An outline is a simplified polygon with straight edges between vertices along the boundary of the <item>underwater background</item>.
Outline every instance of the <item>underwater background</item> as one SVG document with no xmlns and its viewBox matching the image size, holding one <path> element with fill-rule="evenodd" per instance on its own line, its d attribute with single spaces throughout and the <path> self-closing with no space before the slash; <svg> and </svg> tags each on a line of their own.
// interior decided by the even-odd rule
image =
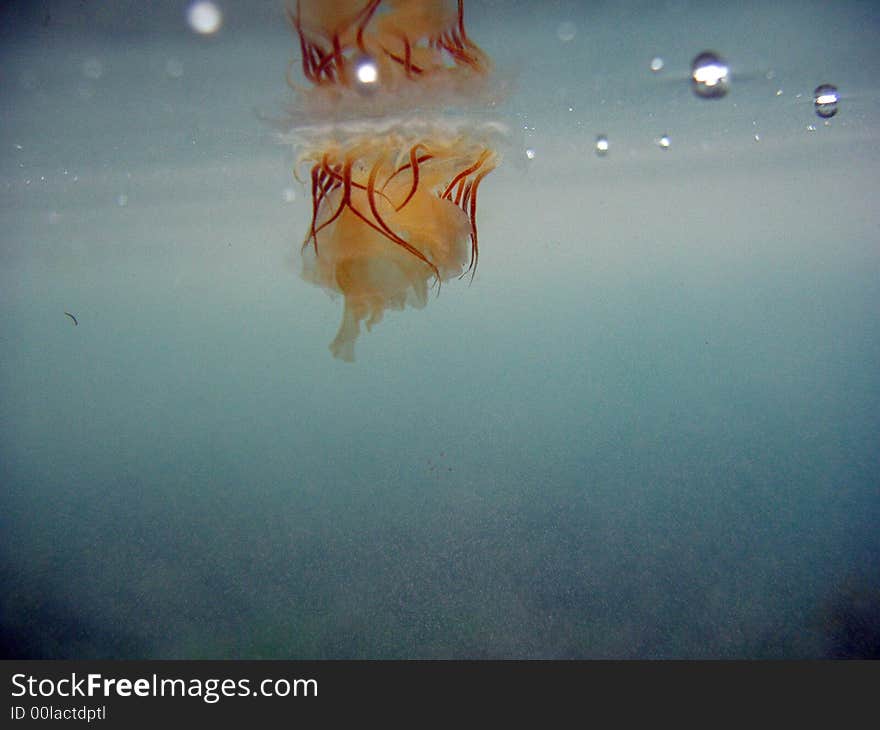
<svg viewBox="0 0 880 730">
<path fill-rule="evenodd" d="M 17 1 L 0 8 L 0 633 L 5 658 L 775 658 L 880 656 L 880 98 L 880 6 L 873 2 L 467 2 L 468 34 L 492 57 L 505 99 L 490 116 L 507 127 L 500 165 L 480 187 L 480 266 L 473 281 L 450 281 L 423 311 L 392 312 L 358 342 L 356 363 L 337 362 L 326 349 L 338 326 L 342 302 L 299 279 L 299 250 L 311 216 L 309 190 L 291 175 L 296 156 L 271 124 L 297 102 L 284 77 L 300 48 L 278 2 L 216 1 L 223 26 L 200 34 L 187 22 L 187 3 Z M 689 86 L 691 60 L 704 49 L 722 54 L 733 72 L 724 98 L 700 99 Z M 839 111 L 826 121 L 813 108 L 813 89 L 824 82 L 839 87 Z"/>
</svg>

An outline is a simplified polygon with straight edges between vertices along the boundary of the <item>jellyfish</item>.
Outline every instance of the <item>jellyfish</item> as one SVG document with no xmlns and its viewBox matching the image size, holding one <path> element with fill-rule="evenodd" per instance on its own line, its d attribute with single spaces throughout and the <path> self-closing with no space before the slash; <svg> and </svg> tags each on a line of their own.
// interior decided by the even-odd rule
<svg viewBox="0 0 880 730">
<path fill-rule="evenodd" d="M 301 0 L 289 9 L 289 19 L 299 38 L 303 75 L 310 85 L 299 92 L 299 103 L 308 123 L 293 130 L 299 152 L 297 170 L 308 169 L 308 175 L 299 178 L 311 186 L 311 219 L 302 247 L 304 280 L 343 297 L 342 323 L 329 349 L 335 358 L 353 362 L 355 345 L 363 324 L 367 330 L 382 320 L 385 311 L 425 307 L 431 289 L 455 277 L 474 276 L 478 260 L 477 196 L 480 183 L 499 163 L 492 136 L 498 125 L 477 125 L 448 120 L 438 113 L 425 119 L 423 112 L 474 99 L 489 70 L 488 58 L 464 32 L 463 1 L 431 0 Z"/>
<path fill-rule="evenodd" d="M 424 99 L 441 87 L 459 88 L 487 76 L 490 66 L 488 59 L 479 47 L 469 39 L 464 27 L 463 1 L 431 0 L 299 0 L 288 12 L 290 22 L 299 37 L 303 74 L 312 87 L 311 97 L 325 104 L 342 105 L 352 90 L 365 91 L 358 73 L 365 61 L 372 65 L 385 93 L 384 103 L 397 103 L 387 97 L 395 96 L 405 103 Z M 357 100 L 361 115 L 365 112 L 364 100 Z"/>
</svg>

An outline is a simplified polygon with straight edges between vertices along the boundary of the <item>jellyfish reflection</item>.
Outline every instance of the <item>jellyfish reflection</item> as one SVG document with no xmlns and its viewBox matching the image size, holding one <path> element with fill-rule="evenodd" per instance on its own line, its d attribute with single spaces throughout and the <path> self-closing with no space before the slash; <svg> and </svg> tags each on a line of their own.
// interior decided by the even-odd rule
<svg viewBox="0 0 880 730">
<path fill-rule="evenodd" d="M 318 87 L 350 88 L 355 85 L 358 58 L 375 59 L 377 74 L 392 88 L 398 89 L 405 81 L 422 81 L 433 76 L 450 76 L 450 72 L 486 74 L 489 65 L 484 53 L 468 37 L 464 27 L 463 0 L 453 3 L 443 0 L 300 0 L 289 12 L 290 21 L 299 36 L 303 74 L 309 82 Z"/>
<path fill-rule="evenodd" d="M 329 348 L 335 357 L 351 362 L 362 321 L 368 329 L 381 320 L 386 310 L 425 306 L 431 285 L 475 271 L 479 253 L 477 226 L 477 193 L 481 182 L 498 163 L 489 134 L 467 125 L 452 123 L 436 115 L 429 120 L 415 117 L 413 111 L 466 101 L 489 72 L 487 56 L 466 36 L 462 4 L 435 0 L 361 0 L 333 2 L 302 0 L 290 9 L 290 20 L 300 39 L 303 74 L 311 86 L 300 93 L 300 106 L 309 113 L 309 124 L 299 130 L 300 164 L 308 167 L 312 198 L 312 216 L 303 247 L 303 278 L 345 298 L 341 327 Z"/>
</svg>

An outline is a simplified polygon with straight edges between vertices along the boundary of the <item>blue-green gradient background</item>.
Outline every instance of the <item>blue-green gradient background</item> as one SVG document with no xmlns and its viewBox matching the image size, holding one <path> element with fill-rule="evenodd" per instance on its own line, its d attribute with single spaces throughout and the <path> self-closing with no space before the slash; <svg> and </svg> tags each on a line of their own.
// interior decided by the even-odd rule
<svg viewBox="0 0 880 730">
<path fill-rule="evenodd" d="M 880 168 L 880 15 L 876 3 L 469 2 L 465 13 L 470 33 L 494 59 L 508 98 L 492 114 L 509 127 L 501 164 L 480 189 L 480 268 L 472 285 L 453 281 L 422 311 L 394 312 L 359 342 L 354 366 L 333 360 L 328 351 L 342 305 L 298 278 L 298 248 L 312 212 L 307 191 L 291 175 L 294 154 L 262 119 L 296 103 L 284 74 L 299 52 L 278 3 L 227 2 L 220 33 L 199 38 L 184 23 L 184 3 L 8 2 L 0 12 L 0 628 L 6 657 L 323 658 L 826 657 L 880 654 L 880 214 L 876 195 Z M 687 86 L 690 58 L 708 47 L 724 54 L 735 72 L 731 92 L 722 100 L 698 100 Z M 840 111 L 827 126 L 812 112 L 812 89 L 825 81 L 841 87 Z M 596 135 L 605 133 L 612 146 L 603 159 L 592 152 Z M 576 35 L 563 42 L 558 27 L 567 21 Z M 659 74 L 648 69 L 655 54 L 666 60 Z"/>
</svg>

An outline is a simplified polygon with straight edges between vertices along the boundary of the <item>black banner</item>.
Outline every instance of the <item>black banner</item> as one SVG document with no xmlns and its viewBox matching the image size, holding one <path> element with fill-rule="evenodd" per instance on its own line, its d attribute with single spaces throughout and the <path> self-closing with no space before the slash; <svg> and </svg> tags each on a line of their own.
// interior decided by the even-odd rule
<svg viewBox="0 0 880 730">
<path fill-rule="evenodd" d="M 11 727 L 42 721 L 73 722 L 104 727 L 128 727 L 160 724 L 172 727 L 189 723 L 296 723 L 311 719 L 323 723 L 354 717 L 364 720 L 409 719 L 418 724 L 426 720 L 484 717 L 493 724 L 504 719 L 570 717 L 573 710 L 587 723 L 610 712 L 618 721 L 699 714 L 756 719 L 754 712 L 780 713 L 783 718 L 807 709 L 814 720 L 825 710 L 837 724 L 873 695 L 880 672 L 877 662 L 505 662 L 501 661 L 389 662 L 351 661 L 327 662 L 289 661 L 3 661 L 6 702 L 4 726 Z"/>
</svg>

